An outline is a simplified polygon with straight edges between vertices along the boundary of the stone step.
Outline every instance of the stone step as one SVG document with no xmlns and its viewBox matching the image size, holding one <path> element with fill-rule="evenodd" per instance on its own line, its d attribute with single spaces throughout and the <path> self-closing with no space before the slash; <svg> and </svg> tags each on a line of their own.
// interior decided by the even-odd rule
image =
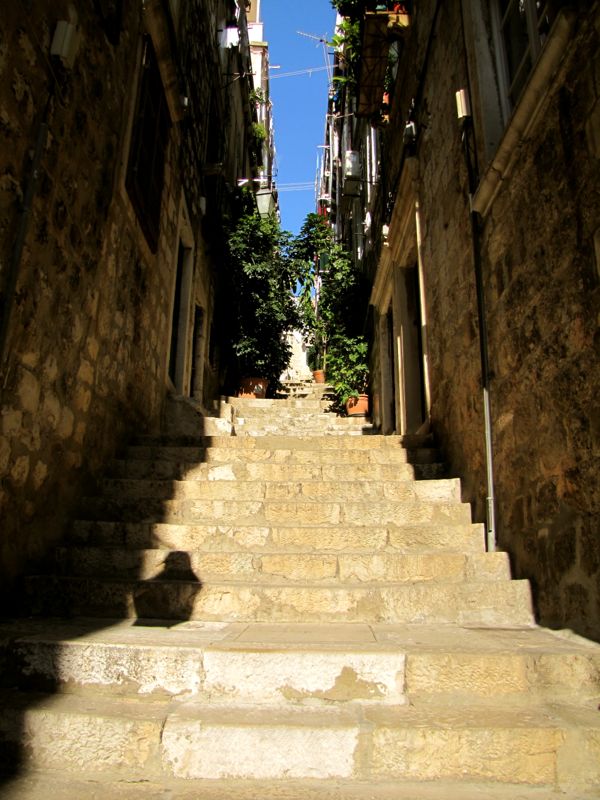
<svg viewBox="0 0 600 800">
<path fill-rule="evenodd" d="M 281 781 L 189 780 L 162 778 L 158 781 L 145 780 L 138 783 L 112 780 L 108 777 L 88 779 L 84 774 L 71 773 L 67 779 L 54 771 L 42 771 L 14 779 L 3 786 L 3 800 L 46 800 L 50 797 L 60 800 L 78 800 L 84 796 L 88 800 L 166 800 L 254 800 L 265 798 L 272 800 L 553 800 L 582 800 L 582 794 L 576 789 L 568 790 L 542 786 L 526 786 L 521 784 L 437 779 L 433 781 L 345 781 L 285 780 Z M 587 799 L 600 796 L 600 792 L 587 795 Z"/>
<path fill-rule="evenodd" d="M 317 436 L 324 434 L 330 436 L 364 436 L 370 433 L 370 429 L 364 419 L 359 417 L 347 419 L 334 417 L 329 418 L 321 418 L 316 421 L 307 421 L 290 417 L 286 420 L 265 418 L 261 419 L 243 418 L 237 417 L 233 425 L 233 432 L 236 437 L 244 437 L 248 436 L 257 437 L 272 435 L 304 435 Z"/>
<path fill-rule="evenodd" d="M 303 500 L 329 502 L 377 502 L 387 500 L 410 503 L 422 501 L 432 503 L 461 503 L 461 488 L 459 479 L 448 479 L 421 481 L 409 480 L 372 481 L 362 480 L 325 481 L 319 480 L 290 481 L 284 479 L 268 481 L 260 480 L 236 480 L 235 475 L 227 468 L 213 471 L 211 481 L 183 480 L 121 479 L 111 478 L 102 480 L 98 489 L 105 498 L 127 501 L 149 498 L 172 501 L 198 500 L 275 501 Z"/>
<path fill-rule="evenodd" d="M 293 481 L 323 481 L 327 482 L 351 480 L 387 481 L 437 479 L 446 477 L 444 464 L 433 464 L 415 465 L 403 462 L 395 464 L 383 464 L 358 462 L 352 465 L 337 463 L 333 464 L 311 463 L 307 458 L 307 464 L 289 461 L 284 464 L 266 460 L 257 462 L 232 461 L 220 463 L 171 461 L 164 459 L 131 459 L 113 461 L 111 476 L 117 478 L 164 480 L 190 480 L 201 481 L 211 480 L 268 481 L 280 480 Z"/>
<path fill-rule="evenodd" d="M 392 553 L 369 554 L 348 552 L 330 553 L 322 550 L 311 554 L 282 551 L 256 553 L 189 551 L 179 551 L 163 549 L 129 549 L 85 546 L 61 548 L 56 553 L 56 569 L 62 575 L 132 578 L 145 581 L 157 579 L 180 580 L 194 579 L 200 581 L 229 580 L 259 583 L 277 578 L 290 582 L 312 582 L 376 584 L 380 582 L 414 583 L 424 581 L 456 582 L 467 581 L 510 580 L 510 567 L 507 555 L 501 552 L 467 556 L 459 553 L 429 553 L 412 555 Z"/>
<path fill-rule="evenodd" d="M 320 397 L 304 397 L 270 398 L 263 399 L 257 398 L 226 397 L 226 405 L 233 408 L 240 413 L 245 412 L 245 413 L 254 412 L 277 413 L 291 409 L 299 410 L 306 415 L 306 411 L 321 413 L 328 412 L 331 406 L 331 401 Z"/>
<path fill-rule="evenodd" d="M 13 765 L 17 743 L 24 743 L 19 756 L 25 767 L 78 773 L 85 763 L 88 777 L 105 775 L 126 777 L 127 781 L 161 781 L 165 778 L 196 779 L 288 780 L 292 779 L 380 781 L 484 780 L 547 787 L 596 791 L 600 777 L 600 760 L 597 711 L 559 707 L 525 712 L 522 706 L 506 706 L 493 712 L 485 705 L 470 704 L 449 710 L 437 706 L 357 707 L 264 709 L 242 706 L 227 708 L 195 702 L 67 695 L 35 696 L 4 693 L 0 721 L 0 759 Z"/>
<path fill-rule="evenodd" d="M 80 693 L 98 691 L 111 694 L 202 699 L 206 702 L 280 706 L 359 703 L 402 704 L 420 698 L 437 699 L 441 702 L 522 697 L 533 704 L 549 699 L 576 702 L 583 707 L 593 703 L 600 688 L 600 646 L 563 632 L 559 635 L 539 628 L 513 629 L 468 629 L 452 626 L 433 626 L 266 624 L 186 622 L 176 625 L 156 624 L 146 627 L 126 621 L 103 623 L 99 620 L 28 620 L 0 624 L 0 677 L 3 687 Z"/>
<path fill-rule="evenodd" d="M 284 426 L 289 425 L 317 430 L 326 430 L 332 428 L 338 428 L 345 431 L 351 431 L 355 429 L 363 429 L 374 435 L 373 427 L 367 418 L 359 415 L 346 417 L 332 412 L 326 412 L 307 414 L 306 410 L 287 407 L 267 407 L 239 408 L 234 406 L 234 418 L 236 426 L 240 423 L 260 427 L 264 425 Z"/>
<path fill-rule="evenodd" d="M 379 500 L 375 503 L 344 501 L 337 502 L 311 500 L 302 498 L 289 500 L 231 500 L 189 499 L 173 500 L 143 497 L 127 499 L 88 498 L 83 502 L 80 517 L 86 519 L 109 521 L 138 522 L 162 522 L 182 524 L 214 524 L 229 523 L 245 525 L 343 525 L 374 526 L 428 523 L 449 525 L 453 523 L 466 524 L 471 521 L 470 507 L 466 504 L 424 501 Z"/>
<path fill-rule="evenodd" d="M 476 524 L 425 524 L 357 527 L 353 526 L 292 526 L 225 525 L 188 525 L 160 523 L 80 521 L 74 523 L 70 537 L 72 543 L 100 546 L 117 546 L 146 549 L 155 547 L 186 551 L 201 550 L 205 551 L 260 552 L 280 549 L 311 553 L 318 549 L 333 552 L 346 550 L 375 554 L 387 551 L 393 552 L 416 553 L 435 551 L 467 553 L 480 553 L 484 543 L 483 526 Z"/>
<path fill-rule="evenodd" d="M 283 622 L 340 622 L 483 625 L 487 626 L 532 625 L 533 619 L 528 581 L 473 581 L 456 583 L 442 582 L 355 584 L 314 583 L 292 584 L 275 580 L 258 584 L 231 581 L 153 580 L 149 581 L 50 575 L 30 575 L 25 580 L 25 590 L 32 615 L 77 616 L 153 619 L 186 619 L 210 621 Z"/>
<path fill-rule="evenodd" d="M 275 434 L 262 437 L 229 436 L 225 435 L 194 436 L 186 435 L 145 435 L 136 437 L 132 443 L 133 446 L 147 447 L 176 447 L 180 446 L 205 447 L 227 447 L 232 449 L 303 450 L 334 450 L 338 451 L 353 450 L 417 450 L 433 448 L 433 438 L 428 435 L 394 435 L 386 436 L 374 435 L 354 436 L 304 435 Z"/>
<path fill-rule="evenodd" d="M 256 442 L 256 439 L 249 437 L 237 437 L 231 440 L 236 444 L 228 445 L 229 440 L 211 446 L 177 445 L 131 446 L 127 448 L 126 457 L 130 460 L 172 461 L 179 463 L 223 463 L 244 465 L 265 462 L 278 465 L 292 464 L 303 465 L 357 465 L 361 468 L 365 465 L 427 465 L 439 462 L 439 455 L 436 450 L 429 448 L 407 450 L 401 447 L 368 449 L 363 447 L 354 449 L 348 448 L 322 448 L 305 446 L 294 449 L 291 444 L 277 448 L 273 447 L 241 447 L 239 442 Z M 302 445 L 311 445 L 310 441 L 304 440 Z"/>
</svg>

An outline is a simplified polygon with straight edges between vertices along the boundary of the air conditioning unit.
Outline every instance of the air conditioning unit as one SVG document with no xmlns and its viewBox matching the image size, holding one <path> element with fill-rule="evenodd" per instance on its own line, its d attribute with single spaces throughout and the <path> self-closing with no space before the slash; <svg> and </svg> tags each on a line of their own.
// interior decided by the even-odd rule
<svg viewBox="0 0 600 800">
<path fill-rule="evenodd" d="M 346 151 L 344 161 L 344 169 L 343 173 L 344 179 L 343 190 L 343 194 L 347 196 L 358 196 L 360 192 L 361 171 L 360 168 L 360 154 L 356 151 Z"/>
</svg>

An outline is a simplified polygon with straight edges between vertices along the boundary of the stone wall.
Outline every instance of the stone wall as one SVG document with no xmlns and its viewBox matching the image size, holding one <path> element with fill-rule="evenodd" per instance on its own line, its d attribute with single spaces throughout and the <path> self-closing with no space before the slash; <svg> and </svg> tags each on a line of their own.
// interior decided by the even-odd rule
<svg viewBox="0 0 600 800">
<path fill-rule="evenodd" d="M 183 167 L 202 281 L 207 285 L 209 269 L 201 242 L 202 152 L 189 156 L 194 147 L 206 146 L 210 97 L 222 86 L 219 70 L 205 69 L 218 61 L 217 4 L 202 0 L 184 5 L 195 8 L 181 21 L 180 40 L 213 32 L 202 57 L 203 88 L 192 74 L 187 79 L 194 88 L 192 112 L 184 124 L 173 121 L 167 146 L 158 250 L 153 253 L 145 238 L 124 184 L 132 116 L 136 100 L 144 14 L 141 4 L 124 3 L 121 24 L 115 26 L 99 12 L 104 5 L 90 2 L 77 5 L 81 42 L 72 69 L 65 68 L 48 53 L 57 21 L 69 19 L 74 10 L 63 0 L 41 0 L 35 4 L 9 3 L 0 16 L 0 289 L 13 303 L 2 375 L 0 447 L 0 576 L 8 587 L 28 562 L 41 558 L 63 534 L 76 500 L 131 434 L 157 429 L 166 391 L 173 294 L 178 251 Z M 18 268 L 15 295 L 9 291 L 8 280 L 22 201 L 31 172 L 32 152 L 44 121 L 49 126 L 39 165 L 39 176 Z M 200 51 L 187 48 L 186 63 L 194 68 Z M 199 9 L 204 23 L 199 31 L 188 27 L 197 24 Z M 188 159 L 180 158 L 182 140 Z"/>
<path fill-rule="evenodd" d="M 462 151 L 461 136 L 456 116 L 455 91 L 466 84 L 459 5 L 441 3 L 436 17 L 436 0 L 426 0 L 420 4 L 410 34 L 403 43 L 396 84 L 392 95 L 390 124 L 384 129 L 382 183 L 384 193 L 398 192 L 401 174 L 411 169 L 415 177 L 411 181 L 421 217 L 423 290 L 425 294 L 432 424 L 453 473 L 462 477 L 464 499 L 472 503 L 474 519 L 483 520 L 485 512 L 485 475 L 483 421 L 477 312 L 470 234 L 467 174 Z M 413 266 L 415 243 L 405 244 L 409 252 L 397 251 L 394 242 L 408 221 L 398 220 L 390 230 L 390 244 L 398 268 Z M 414 146 L 404 146 L 404 128 L 409 119 L 416 124 L 417 136 Z M 394 205 L 402 205 L 403 201 L 396 193 Z M 406 206 L 414 216 L 414 204 Z"/>
<path fill-rule="evenodd" d="M 598 283 L 600 114 L 599 5 L 575 4 L 575 23 L 535 119 L 515 148 L 516 159 L 483 219 L 481 252 L 488 315 L 497 517 L 499 545 L 510 552 L 515 575 L 531 579 L 539 618 L 544 624 L 570 627 L 586 635 L 600 637 L 599 459 Z M 418 159 L 415 189 L 423 226 L 423 269 L 427 310 L 432 424 L 452 471 L 462 479 L 464 499 L 472 503 L 474 520 L 484 520 L 486 490 L 480 357 L 467 176 L 455 103 L 455 91 L 471 86 L 480 177 L 484 176 L 493 150 L 486 154 L 478 99 L 485 94 L 488 111 L 496 88 L 477 79 L 472 53 L 483 41 L 474 44 L 467 14 L 464 31 L 460 5 L 426 0 L 419 4 L 410 35 L 406 38 L 392 102 L 391 121 L 384 135 L 383 177 L 393 187 L 407 157 Z M 409 117 L 417 123 L 417 140 L 413 151 L 403 147 L 402 132 Z M 391 228 L 390 241 L 400 235 Z"/>
<path fill-rule="evenodd" d="M 485 222 L 483 252 L 488 281 L 490 349 L 494 374 L 493 390 L 498 508 L 500 512 L 500 543 L 511 551 L 516 574 L 532 578 L 540 619 L 600 637 L 600 539 L 597 532 L 600 507 L 599 371 L 599 271 L 594 246 L 600 218 L 600 165 L 597 144 L 600 89 L 600 16 L 597 3 L 592 13 L 580 15 L 563 62 L 541 110 L 520 151 L 515 167 L 499 192 Z"/>
</svg>

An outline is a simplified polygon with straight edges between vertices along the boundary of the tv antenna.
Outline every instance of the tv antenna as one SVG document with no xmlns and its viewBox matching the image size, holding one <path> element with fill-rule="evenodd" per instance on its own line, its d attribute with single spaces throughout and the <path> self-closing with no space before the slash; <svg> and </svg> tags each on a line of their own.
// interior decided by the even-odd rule
<svg viewBox="0 0 600 800">
<path fill-rule="evenodd" d="M 327 70 L 328 82 L 331 84 L 333 76 L 333 71 L 329 56 L 329 49 L 330 44 L 325 35 L 319 36 L 301 31 L 297 31 L 297 34 L 317 42 L 322 48 L 325 65 L 325 69 Z"/>
</svg>

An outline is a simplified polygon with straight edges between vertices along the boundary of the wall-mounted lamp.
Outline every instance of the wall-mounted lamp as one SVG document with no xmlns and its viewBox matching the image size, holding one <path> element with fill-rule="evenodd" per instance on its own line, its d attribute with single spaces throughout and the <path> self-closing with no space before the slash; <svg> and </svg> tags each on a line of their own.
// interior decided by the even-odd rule
<svg viewBox="0 0 600 800">
<path fill-rule="evenodd" d="M 468 93 L 466 89 L 461 89 L 455 93 L 456 101 L 457 115 L 459 122 L 464 123 L 464 121 L 471 118 L 471 111 Z"/>
</svg>

